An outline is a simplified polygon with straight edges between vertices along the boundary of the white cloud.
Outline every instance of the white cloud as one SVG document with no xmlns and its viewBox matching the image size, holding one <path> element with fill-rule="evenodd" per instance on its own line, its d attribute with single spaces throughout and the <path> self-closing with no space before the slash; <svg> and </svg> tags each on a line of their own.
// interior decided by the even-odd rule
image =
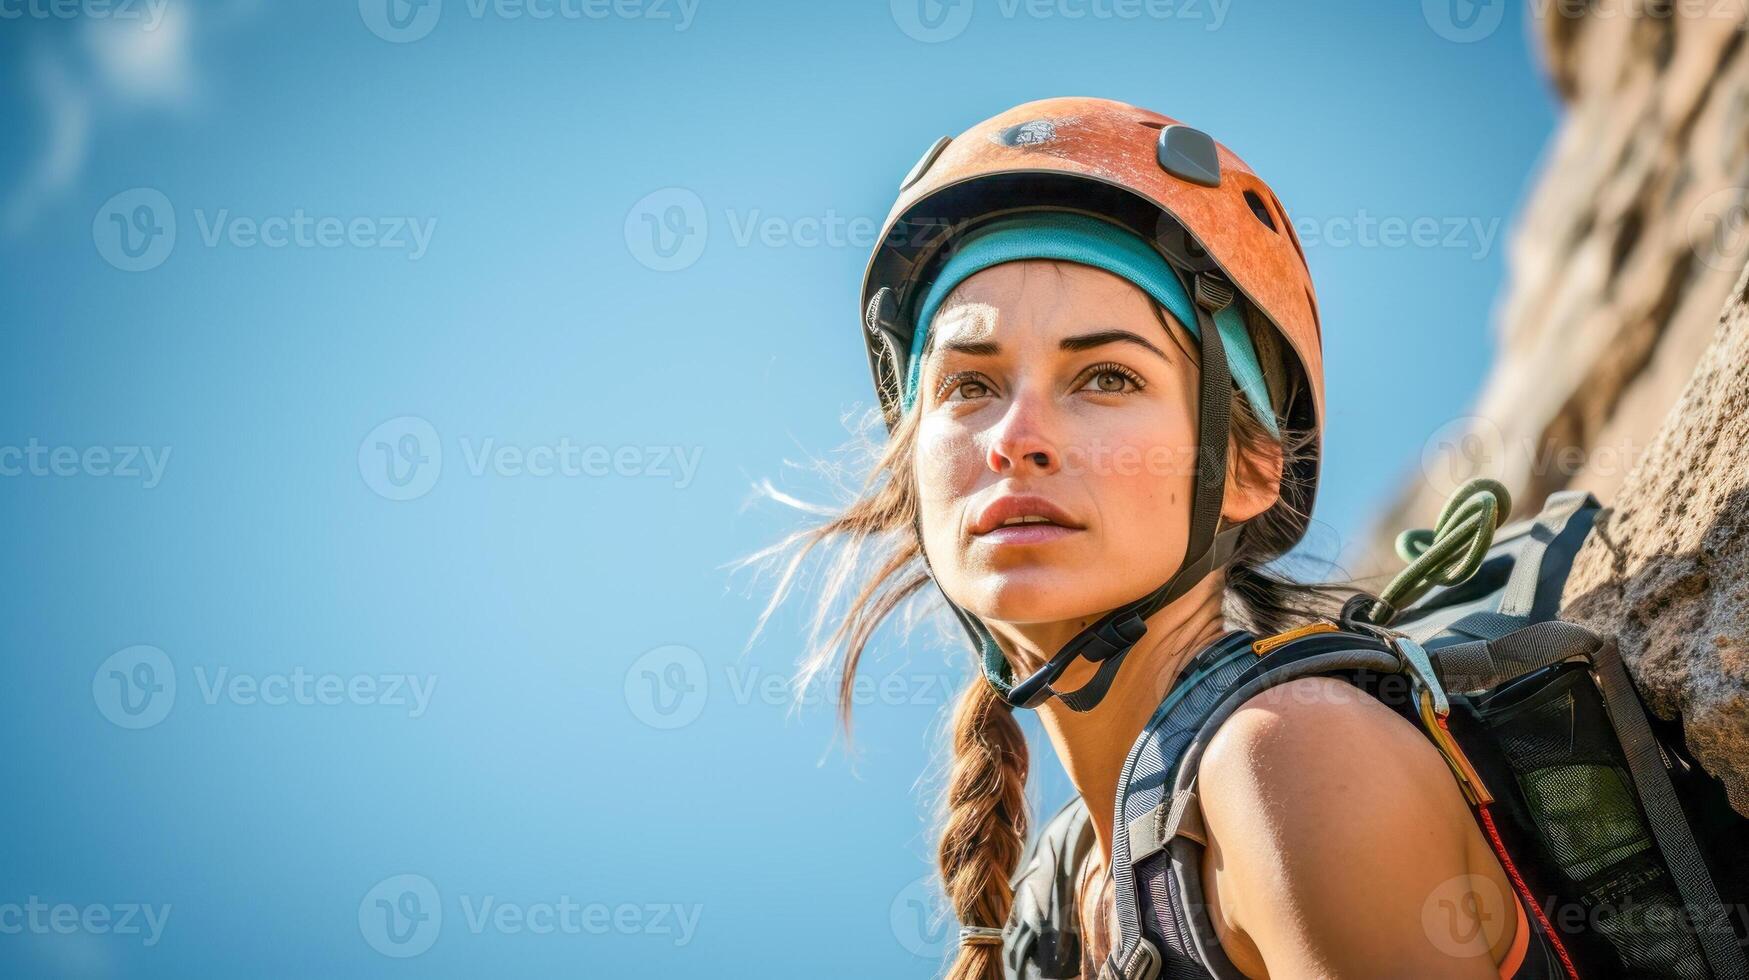
<svg viewBox="0 0 1749 980">
<path fill-rule="evenodd" d="M 93 68 L 93 82 L 107 97 L 117 103 L 174 108 L 184 106 L 193 95 L 193 69 L 189 58 L 190 6 L 186 3 L 164 8 L 159 23 L 124 21 L 112 18 L 85 20 L 80 36 Z"/>
<path fill-rule="evenodd" d="M 39 213 L 76 185 L 95 145 L 131 116 L 184 113 L 195 105 L 203 89 L 195 65 L 195 45 L 209 43 L 259 10 L 257 0 L 238 0 L 216 7 L 199 7 L 190 0 L 147 0 L 148 16 L 139 18 L 87 17 L 39 41 L 20 65 L 26 89 L 37 106 L 41 148 L 23 173 L 9 183 L 2 215 L 6 232 L 16 235 L 28 229 Z"/>
</svg>

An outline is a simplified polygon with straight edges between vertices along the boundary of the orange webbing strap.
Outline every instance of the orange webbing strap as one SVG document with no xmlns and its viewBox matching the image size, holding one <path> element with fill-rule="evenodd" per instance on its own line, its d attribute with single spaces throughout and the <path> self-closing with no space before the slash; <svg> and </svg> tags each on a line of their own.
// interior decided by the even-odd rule
<svg viewBox="0 0 1749 980">
<path fill-rule="evenodd" d="M 1426 731 L 1455 775 L 1466 798 L 1473 805 L 1485 805 L 1493 802 L 1493 798 L 1483 782 L 1479 774 L 1450 733 L 1443 718 L 1435 712 L 1431 695 L 1422 689 L 1419 706 L 1420 717 Z"/>
<path fill-rule="evenodd" d="M 1318 633 L 1339 631 L 1339 627 L 1327 621 L 1320 621 L 1283 632 L 1269 637 L 1256 640 L 1251 644 L 1253 653 L 1260 657 L 1301 637 Z"/>
<path fill-rule="evenodd" d="M 1516 913 L 1516 930 L 1513 942 L 1498 968 L 1499 980 L 1510 980 L 1521 966 L 1528 951 L 1530 926 L 1524 910 L 1524 901 L 1514 893 L 1513 902 Z"/>
</svg>

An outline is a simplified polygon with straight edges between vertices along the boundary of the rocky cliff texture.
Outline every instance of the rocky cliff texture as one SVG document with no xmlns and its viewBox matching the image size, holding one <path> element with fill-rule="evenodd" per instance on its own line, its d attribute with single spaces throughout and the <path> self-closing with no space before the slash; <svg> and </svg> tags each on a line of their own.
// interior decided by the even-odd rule
<svg viewBox="0 0 1749 980">
<path fill-rule="evenodd" d="M 1702 766 L 1722 780 L 1735 808 L 1749 815 L 1749 423 L 1749 278 L 1740 281 L 1713 342 L 1639 465 L 1621 487 L 1577 557 L 1563 595 L 1562 616 L 1614 636 L 1651 709 L 1663 717 L 1682 716 L 1687 744 Z"/>
<path fill-rule="evenodd" d="M 1537 185 L 1515 231 L 1498 334 L 1498 359 L 1467 420 L 1438 433 L 1452 448 L 1430 450 L 1348 567 L 1360 574 L 1401 567 L 1389 550 L 1396 529 L 1430 523 L 1450 490 L 1471 475 L 1492 475 L 1512 489 L 1521 517 L 1554 490 L 1575 486 L 1592 491 L 1607 505 L 1646 450 L 1714 335 L 1721 307 L 1749 257 L 1749 51 L 1744 3 L 1663 4 L 1614 0 L 1581 17 L 1562 16 L 1577 4 L 1536 0 L 1548 69 L 1569 106 Z"/>
<path fill-rule="evenodd" d="M 1451 489 L 1471 475 L 1493 475 L 1513 491 L 1516 518 L 1534 513 L 1549 492 L 1571 486 L 1592 491 L 1608 508 L 1578 559 L 1564 597 L 1563 616 L 1618 636 L 1624 658 L 1656 713 L 1683 716 L 1688 744 L 1705 767 L 1724 781 L 1736 808 L 1749 815 L 1749 281 L 1742 277 L 1749 251 L 1749 4 L 1647 0 L 1584 4 L 1532 1 L 1540 16 L 1547 68 L 1569 108 L 1514 239 L 1496 364 L 1470 417 L 1431 436 L 1419 468 L 1349 567 L 1360 576 L 1401 567 L 1389 551 L 1396 529 L 1431 523 Z"/>
</svg>

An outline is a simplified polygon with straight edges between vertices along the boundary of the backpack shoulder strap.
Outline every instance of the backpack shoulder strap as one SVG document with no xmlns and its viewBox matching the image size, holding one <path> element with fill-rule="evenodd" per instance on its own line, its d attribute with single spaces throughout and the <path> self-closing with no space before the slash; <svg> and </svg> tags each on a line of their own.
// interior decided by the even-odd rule
<svg viewBox="0 0 1749 980">
<path fill-rule="evenodd" d="M 1316 632 L 1302 631 L 1275 647 L 1272 638 L 1230 647 L 1231 636 L 1208 651 L 1227 650 L 1195 676 L 1174 686 L 1173 692 L 1136 742 L 1121 774 L 1113 843 L 1113 873 L 1120 941 L 1103 969 L 1100 980 L 1177 980 L 1190 977 L 1243 978 L 1220 948 L 1201 891 L 1201 857 L 1206 844 L 1195 780 L 1203 752 L 1219 726 L 1249 699 L 1267 689 L 1301 677 L 1348 672 L 1398 673 L 1404 666 L 1397 652 L 1379 636 L 1344 631 L 1328 625 Z"/>
<path fill-rule="evenodd" d="M 1015 899 L 1003 933 L 1003 967 L 1006 980 L 1068 980 L 1079 976 L 1081 965 L 1081 940 L 1075 881 L 1096 842 L 1088 810 L 1078 793 L 1050 819 L 1031 842 L 1020 863 L 1020 871 L 1011 878 Z"/>
</svg>

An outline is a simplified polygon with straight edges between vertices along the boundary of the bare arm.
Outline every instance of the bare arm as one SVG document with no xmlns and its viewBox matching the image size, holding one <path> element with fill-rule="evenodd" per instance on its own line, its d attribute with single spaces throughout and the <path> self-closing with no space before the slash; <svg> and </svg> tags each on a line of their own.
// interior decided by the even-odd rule
<svg viewBox="0 0 1749 980">
<path fill-rule="evenodd" d="M 1252 977 L 1405 977 L 1492 980 L 1514 937 L 1517 911 L 1504 874 L 1478 829 L 1442 757 L 1412 725 L 1352 686 L 1328 678 L 1306 678 L 1263 693 L 1240 709 L 1218 732 L 1202 762 L 1199 781 L 1211 845 L 1203 871 L 1217 930 L 1236 966 Z"/>
</svg>

